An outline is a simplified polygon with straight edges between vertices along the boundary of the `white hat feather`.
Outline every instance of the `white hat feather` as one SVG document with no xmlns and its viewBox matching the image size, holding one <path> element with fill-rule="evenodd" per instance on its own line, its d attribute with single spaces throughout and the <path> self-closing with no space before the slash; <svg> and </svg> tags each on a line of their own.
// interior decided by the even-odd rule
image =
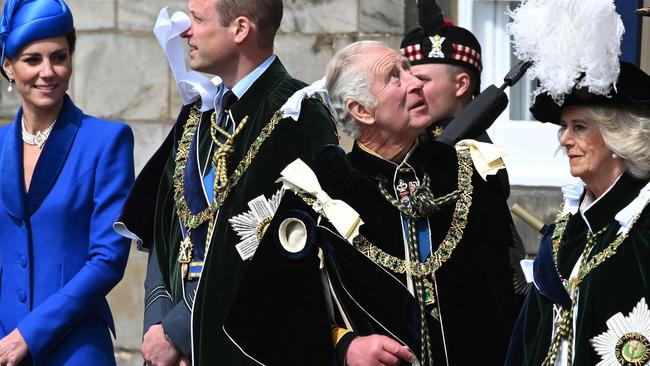
<svg viewBox="0 0 650 366">
<path fill-rule="evenodd" d="M 509 12 L 512 22 L 507 25 L 506 30 L 513 38 L 514 54 L 524 61 L 529 61 L 533 63 L 527 74 L 532 79 L 537 78 L 541 84 L 533 93 L 533 97 L 543 93 L 548 93 L 558 105 L 562 105 L 565 94 L 569 94 L 574 87 L 587 88 L 591 94 L 608 95 L 615 84 L 620 71 L 619 60 L 621 39 L 624 32 L 624 26 L 612 0 L 524 0 L 518 8 Z"/>
</svg>

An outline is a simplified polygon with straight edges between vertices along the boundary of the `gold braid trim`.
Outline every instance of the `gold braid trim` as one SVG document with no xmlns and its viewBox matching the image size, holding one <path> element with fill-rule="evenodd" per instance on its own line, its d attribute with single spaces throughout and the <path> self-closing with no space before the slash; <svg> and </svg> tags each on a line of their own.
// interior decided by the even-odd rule
<svg viewBox="0 0 650 366">
<path fill-rule="evenodd" d="M 435 272 L 447 261 L 462 238 L 464 229 L 467 223 L 467 219 L 472 202 L 471 198 L 473 193 L 472 176 L 473 170 L 469 148 L 460 148 L 457 153 L 459 158 L 458 175 L 458 189 L 460 196 L 456 203 L 450 227 L 445 238 L 436 250 L 425 262 L 409 261 L 398 258 L 385 252 L 359 234 L 353 241 L 353 245 L 376 264 L 389 269 L 396 273 L 405 273 L 411 276 L 418 277 L 426 276 Z M 303 192 L 294 192 L 305 201 L 311 207 L 315 201 L 313 197 Z"/>
<path fill-rule="evenodd" d="M 385 252 L 360 235 L 354 239 L 353 245 L 375 263 L 396 273 L 403 273 L 415 277 L 422 277 L 434 274 L 451 256 L 454 250 L 462 238 L 467 223 L 467 219 L 472 202 L 472 195 L 473 191 L 472 178 L 473 169 L 468 148 L 462 148 L 457 151 L 458 159 L 458 190 L 460 194 L 459 199 L 455 204 L 455 208 L 450 226 L 445 238 L 432 255 L 423 262 L 401 259 Z"/>
<path fill-rule="evenodd" d="M 208 248 L 213 230 L 215 215 L 239 180 L 245 173 L 259 151 L 262 145 L 271 134 L 277 125 L 283 118 L 283 112 L 277 110 L 249 148 L 247 152 L 225 184 L 220 180 L 220 188 L 214 191 L 214 200 L 207 208 L 194 215 L 190 210 L 184 196 L 185 187 L 184 176 L 192 138 L 200 122 L 201 113 L 197 108 L 193 107 L 187 120 L 178 145 L 173 176 L 174 198 L 177 214 L 181 222 L 188 232 L 188 237 L 190 230 L 195 229 L 207 221 L 210 222 L 206 239 L 206 252 Z M 215 186 L 218 176 L 225 176 L 225 166 L 218 170 L 220 158 L 213 159 L 213 167 L 216 159 L 215 174 Z M 231 138 L 238 133 L 249 118 L 246 115 Z"/>
<path fill-rule="evenodd" d="M 600 252 L 596 254 L 589 260 L 587 259 L 595 244 L 597 238 L 605 232 L 609 225 L 593 234 L 587 233 L 587 242 L 583 251 L 581 261 L 577 275 L 568 279 L 561 279 L 569 294 L 572 301 L 570 309 L 561 308 L 559 319 L 555 321 L 554 326 L 558 330 L 552 341 L 542 366 L 549 366 L 554 364 L 559 352 L 562 340 L 567 340 L 569 344 L 567 365 L 572 366 L 572 355 L 573 349 L 572 345 L 573 333 L 573 314 L 580 285 L 586 276 L 609 258 L 616 254 L 619 247 L 628 236 L 631 229 L 639 219 L 643 211 L 642 209 L 634 219 L 631 224 L 629 229 L 624 234 L 620 234 L 604 249 Z M 571 216 L 570 213 L 562 214 L 562 206 L 555 220 L 556 225 L 551 238 L 554 264 L 559 275 L 558 256 L 560 247 L 560 243 L 564 235 L 568 221 Z"/>
<path fill-rule="evenodd" d="M 215 199 L 217 208 L 221 206 L 228 196 L 230 192 L 237 184 L 239 180 L 245 173 L 255 158 L 261 147 L 274 130 L 277 125 L 284 118 L 282 110 L 276 111 L 267 124 L 260 132 L 260 133 L 248 149 L 247 153 L 237 166 L 232 175 L 228 178 L 228 182 L 221 193 L 215 193 Z"/>
<path fill-rule="evenodd" d="M 215 178 L 213 184 L 213 191 L 216 193 L 222 192 L 229 183 L 227 175 L 227 167 L 228 159 L 234 151 L 234 139 L 241 131 L 248 121 L 249 117 L 247 115 L 238 125 L 233 134 L 231 134 L 219 127 L 216 122 L 216 112 L 213 112 L 211 116 L 211 127 L 210 131 L 212 140 L 218 147 L 217 151 L 213 154 L 212 163 L 215 168 Z M 217 132 L 224 136 L 225 142 L 221 143 L 217 137 Z"/>
</svg>

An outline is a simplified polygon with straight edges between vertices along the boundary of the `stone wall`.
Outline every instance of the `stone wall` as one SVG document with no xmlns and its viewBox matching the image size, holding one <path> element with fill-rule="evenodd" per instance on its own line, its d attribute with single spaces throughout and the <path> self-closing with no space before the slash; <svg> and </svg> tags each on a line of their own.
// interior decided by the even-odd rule
<svg viewBox="0 0 650 366">
<path fill-rule="evenodd" d="M 74 61 L 74 71 L 69 93 L 78 105 L 87 113 L 101 117 L 125 121 L 132 127 L 136 138 L 135 152 L 136 172 L 140 169 L 168 132 L 181 105 L 181 100 L 163 54 L 151 31 L 161 7 L 169 6 L 171 11 L 186 9 L 186 0 L 67 0 L 74 14 L 78 40 Z M 337 50 L 354 41 L 364 39 L 382 40 L 397 49 L 404 30 L 413 27 L 415 1 L 407 0 L 285 0 L 285 14 L 276 42 L 276 52 L 289 71 L 298 78 L 310 82 L 322 77 L 326 63 Z M 141 339 L 141 328 L 143 305 L 143 282 L 147 256 L 133 249 L 124 279 L 109 296 L 117 327 L 116 354 L 120 365 L 142 365 L 138 351 Z M 513 188 L 513 199 L 538 212 L 545 212 L 548 219 L 554 215 L 548 209 L 560 201 L 557 189 L 539 189 L 540 195 L 531 196 L 529 188 Z M 0 82 L 0 122 L 12 120 L 18 105 L 18 100 L 15 90 L 12 95 L 6 92 L 7 82 Z M 534 243 L 538 240 L 535 233 L 518 222 L 525 240 L 531 243 L 528 250 L 534 253 Z M 449 8 L 454 1 L 443 1 L 443 7 Z M 349 147 L 349 140 L 342 143 Z"/>
</svg>

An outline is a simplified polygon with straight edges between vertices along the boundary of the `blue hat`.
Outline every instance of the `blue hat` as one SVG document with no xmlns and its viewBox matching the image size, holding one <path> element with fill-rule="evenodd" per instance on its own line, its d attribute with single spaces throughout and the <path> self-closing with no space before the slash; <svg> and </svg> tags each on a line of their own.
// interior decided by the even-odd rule
<svg viewBox="0 0 650 366">
<path fill-rule="evenodd" d="M 0 62 L 4 62 L 5 57 L 13 58 L 23 46 L 34 41 L 55 37 L 63 36 L 73 31 L 73 18 L 70 10 L 63 0 L 6 0 L 0 24 L 0 42 L 2 46 L 2 56 Z"/>
</svg>

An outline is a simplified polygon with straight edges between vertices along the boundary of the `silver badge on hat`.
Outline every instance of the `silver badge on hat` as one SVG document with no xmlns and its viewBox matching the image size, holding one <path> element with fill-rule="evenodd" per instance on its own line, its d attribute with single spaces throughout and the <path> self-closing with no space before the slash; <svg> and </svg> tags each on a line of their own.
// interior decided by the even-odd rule
<svg viewBox="0 0 650 366">
<path fill-rule="evenodd" d="M 445 56 L 442 50 L 442 43 L 445 41 L 446 37 L 441 37 L 440 35 L 436 35 L 432 37 L 429 37 L 432 44 L 432 48 L 431 51 L 428 56 L 430 58 L 444 58 Z"/>
</svg>

